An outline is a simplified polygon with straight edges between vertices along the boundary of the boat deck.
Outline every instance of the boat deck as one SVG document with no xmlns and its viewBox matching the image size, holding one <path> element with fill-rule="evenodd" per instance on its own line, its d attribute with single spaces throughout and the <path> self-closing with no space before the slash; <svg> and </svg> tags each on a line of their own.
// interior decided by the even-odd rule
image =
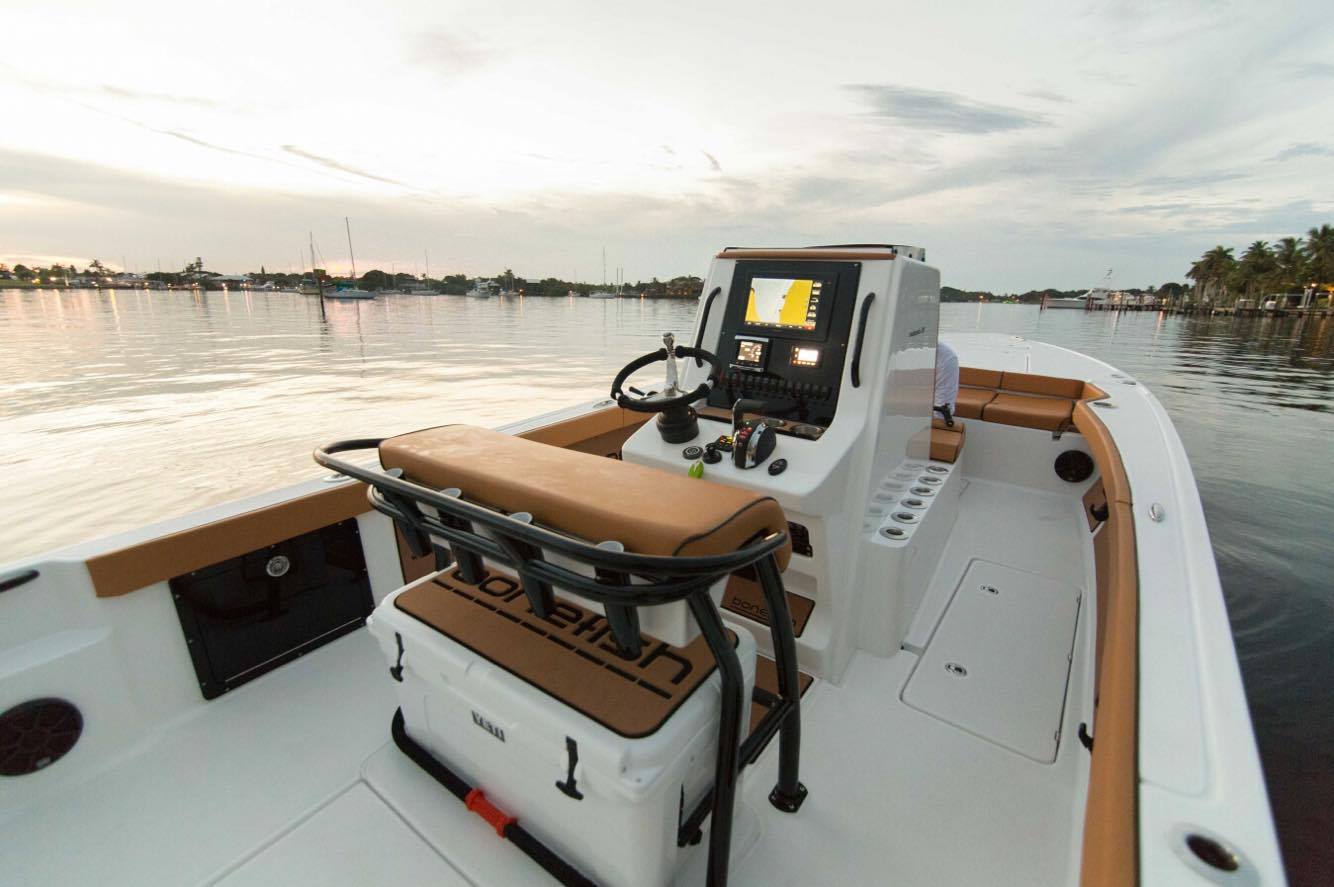
<svg viewBox="0 0 1334 887">
<path fill-rule="evenodd" d="M 2 824 L 6 879 L 25 884 L 370 884 L 551 883 L 545 874 L 402 756 L 388 738 L 396 697 L 381 651 L 362 629 L 228 694 L 165 728 L 82 784 L 68 785 Z M 1075 882 L 1084 787 L 1080 783 L 1078 728 L 1090 620 L 1078 613 L 1071 680 L 1046 683 L 1061 698 L 1038 700 L 1061 721 L 1054 762 L 1044 763 L 904 701 L 905 688 L 953 612 L 956 590 L 972 565 L 985 562 L 1033 576 L 1032 587 L 1077 593 L 1091 581 L 1091 547 L 1078 533 L 1079 499 L 973 478 L 963 492 L 958 518 L 905 649 L 886 659 L 858 652 L 839 685 L 818 680 L 804 698 L 802 779 L 811 795 L 797 816 L 780 815 L 766 803 L 776 768 L 777 742 L 745 776 L 733 852 L 733 883 L 976 883 L 980 873 L 989 885 Z M 1021 729 L 1027 709 L 1017 705 L 988 714 Z M 699 851 L 677 882 L 702 883 L 703 853 Z M 959 632 L 981 630 L 961 621 Z"/>
</svg>

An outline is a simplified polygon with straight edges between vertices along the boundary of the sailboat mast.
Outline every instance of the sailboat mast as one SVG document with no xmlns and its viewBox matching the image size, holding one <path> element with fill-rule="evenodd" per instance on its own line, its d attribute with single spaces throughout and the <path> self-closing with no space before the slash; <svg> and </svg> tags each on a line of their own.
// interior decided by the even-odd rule
<svg viewBox="0 0 1334 887">
<path fill-rule="evenodd" d="M 350 223 L 347 216 L 345 218 L 345 228 L 346 228 L 351 266 L 351 274 L 354 286 L 356 281 L 355 260 L 350 233 Z"/>
</svg>

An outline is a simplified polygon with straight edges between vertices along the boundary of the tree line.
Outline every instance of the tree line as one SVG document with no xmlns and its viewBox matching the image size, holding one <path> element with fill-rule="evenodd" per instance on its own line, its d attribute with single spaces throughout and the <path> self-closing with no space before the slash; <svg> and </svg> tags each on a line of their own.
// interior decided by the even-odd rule
<svg viewBox="0 0 1334 887">
<path fill-rule="evenodd" d="M 1243 298 L 1256 298 L 1270 294 L 1299 293 L 1314 287 L 1327 289 L 1334 285 L 1334 226 L 1325 224 L 1309 229 L 1305 238 L 1285 237 L 1273 244 L 1258 240 L 1249 245 L 1238 259 L 1233 248 L 1218 245 L 1206 252 L 1192 264 L 1186 276 L 1195 282 L 1198 300 L 1219 304 Z"/>
</svg>

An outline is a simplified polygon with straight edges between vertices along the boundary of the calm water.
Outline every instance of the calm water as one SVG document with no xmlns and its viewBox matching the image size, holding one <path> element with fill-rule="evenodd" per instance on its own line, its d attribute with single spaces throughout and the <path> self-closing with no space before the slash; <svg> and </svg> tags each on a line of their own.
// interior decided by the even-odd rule
<svg viewBox="0 0 1334 887">
<path fill-rule="evenodd" d="M 382 436 L 455 420 L 492 425 L 605 395 L 612 376 L 629 358 L 656 347 L 662 330 L 689 333 L 696 305 L 676 301 L 502 300 L 392 296 L 369 303 L 329 303 L 323 318 L 317 301 L 289 294 L 180 294 L 0 291 L 0 517 L 0 561 L 135 526 L 316 474 L 309 452 L 316 444 L 341 437 Z M 1334 321 L 1209 320 L 1055 311 L 1016 306 L 946 305 L 941 316 L 944 331 L 1005 331 L 1064 345 L 1106 360 L 1151 386 L 1170 412 L 1191 456 L 1210 526 L 1292 882 L 1334 884 L 1334 693 L 1334 549 L 1327 536 L 1334 519 Z"/>
</svg>

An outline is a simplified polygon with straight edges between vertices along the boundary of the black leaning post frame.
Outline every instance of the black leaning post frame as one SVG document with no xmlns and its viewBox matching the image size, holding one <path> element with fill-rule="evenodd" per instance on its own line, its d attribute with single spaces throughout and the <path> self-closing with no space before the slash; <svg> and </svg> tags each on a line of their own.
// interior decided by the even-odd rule
<svg viewBox="0 0 1334 887">
<path fill-rule="evenodd" d="M 740 770 L 756 760 L 773 734 L 779 734 L 779 777 L 768 799 L 783 812 L 796 812 L 807 794 L 799 781 L 800 701 L 795 638 L 776 555 L 788 539 L 782 531 L 754 541 L 735 552 L 718 555 L 680 557 L 633 554 L 583 542 L 534 524 L 473 503 L 451 490 L 451 495 L 403 479 L 402 473 L 351 463 L 334 454 L 377 449 L 382 439 L 358 439 L 338 442 L 314 451 L 316 463 L 369 485 L 369 503 L 398 523 L 414 552 L 423 537 L 437 548 L 446 543 L 463 572 L 464 563 L 478 571 L 476 578 L 463 575 L 470 584 L 484 579 L 483 558 L 505 565 L 539 588 L 562 587 L 625 614 L 636 614 L 636 607 L 686 601 L 715 660 L 721 679 L 721 707 L 714 786 L 678 828 L 678 846 L 699 840 L 705 818 L 712 817 L 707 868 L 707 885 L 721 887 L 727 884 L 735 797 Z M 778 695 L 756 691 L 755 699 L 769 709 L 750 736 L 740 741 L 745 705 L 743 676 L 739 660 L 709 589 L 718 580 L 746 567 L 754 567 L 768 606 L 779 686 Z M 546 548 L 593 568 L 594 576 L 577 573 L 542 558 Z M 645 580 L 647 584 L 631 584 L 631 576 Z M 518 844 L 528 854 L 537 858 L 527 845 Z M 548 857 L 551 852 L 530 839 Z"/>
</svg>

